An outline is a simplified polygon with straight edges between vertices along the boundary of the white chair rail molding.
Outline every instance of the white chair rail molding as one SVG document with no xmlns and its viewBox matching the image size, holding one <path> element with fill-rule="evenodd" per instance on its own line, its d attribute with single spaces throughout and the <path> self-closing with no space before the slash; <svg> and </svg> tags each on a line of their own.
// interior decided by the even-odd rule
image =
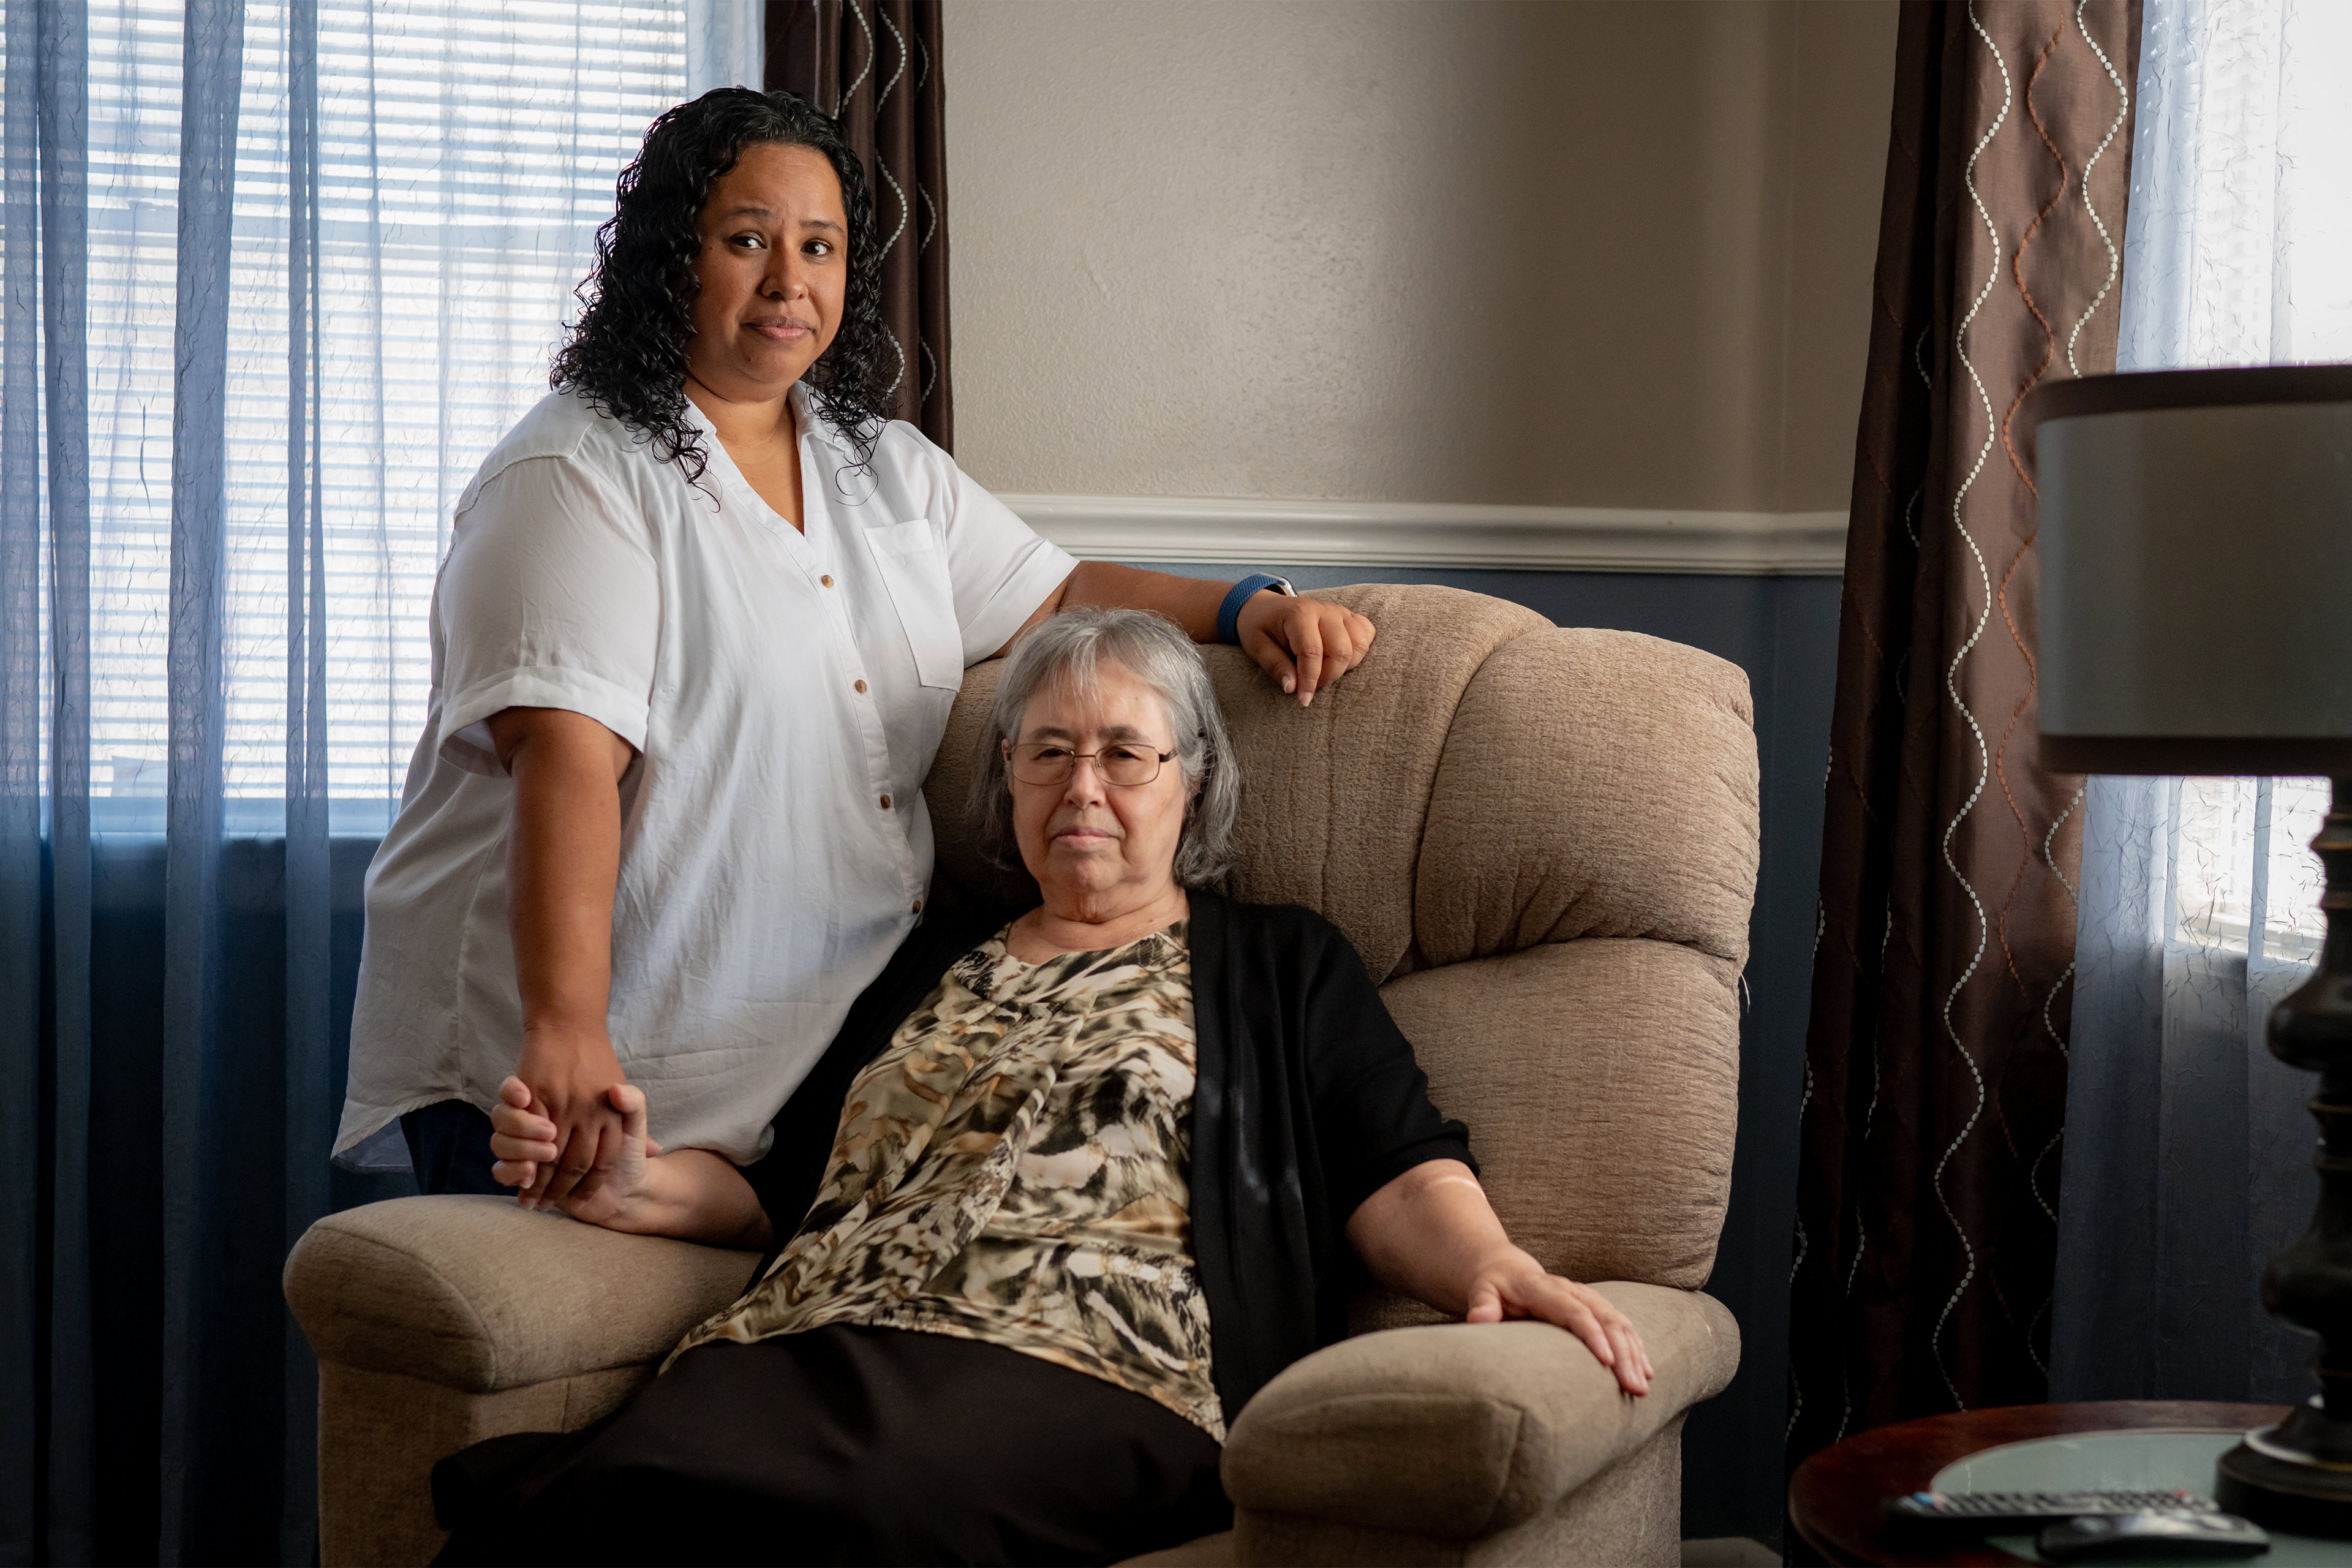
<svg viewBox="0 0 2352 1568">
<path fill-rule="evenodd" d="M 1079 557 L 1166 563 L 1265 561 L 1307 565 L 1443 567 L 1728 575 L 1839 576 L 1843 569 L 1847 513 L 1841 511 L 1783 512 L 1291 500 L 1007 494 L 1000 497 L 1041 534 Z"/>
</svg>

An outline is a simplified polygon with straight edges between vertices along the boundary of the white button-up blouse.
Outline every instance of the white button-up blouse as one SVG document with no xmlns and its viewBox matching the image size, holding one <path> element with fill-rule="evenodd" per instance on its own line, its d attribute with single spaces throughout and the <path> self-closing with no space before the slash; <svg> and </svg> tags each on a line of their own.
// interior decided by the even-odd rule
<svg viewBox="0 0 2352 1568">
<path fill-rule="evenodd" d="M 697 410 L 709 467 L 698 488 L 612 419 L 566 394 L 547 396 L 494 448 L 459 500 L 431 612 L 432 696 L 399 811 L 371 867 L 341 1153 L 412 1110 L 452 1098 L 488 1110 L 520 1053 L 522 1018 L 508 926 L 507 841 L 513 796 L 485 722 L 509 706 L 564 708 L 594 718 L 639 751 L 621 782 L 622 844 L 614 912 L 610 1033 L 624 1072 L 648 1094 L 653 1137 L 746 1162 L 764 1152 L 767 1124 L 917 919 L 932 868 L 932 838 L 921 791 L 965 667 L 999 648 L 1075 567 L 908 424 L 889 424 L 866 466 L 795 387 L 805 530 L 796 531 L 753 493 Z"/>
</svg>

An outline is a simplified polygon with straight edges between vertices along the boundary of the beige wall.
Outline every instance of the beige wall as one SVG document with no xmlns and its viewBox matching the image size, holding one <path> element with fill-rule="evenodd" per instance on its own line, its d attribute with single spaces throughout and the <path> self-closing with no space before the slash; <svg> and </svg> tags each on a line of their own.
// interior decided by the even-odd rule
<svg viewBox="0 0 2352 1568">
<path fill-rule="evenodd" d="M 944 7 L 958 457 L 983 482 L 1003 492 L 1224 496 L 1754 510 L 1843 509 L 1868 331 L 1870 279 L 1893 63 L 1895 6 L 1874 0 L 957 0 Z"/>
</svg>

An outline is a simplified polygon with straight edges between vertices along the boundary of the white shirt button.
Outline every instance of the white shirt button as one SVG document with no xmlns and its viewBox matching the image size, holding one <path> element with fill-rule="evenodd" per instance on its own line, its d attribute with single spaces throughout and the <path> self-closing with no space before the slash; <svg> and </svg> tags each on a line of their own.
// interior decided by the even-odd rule
<svg viewBox="0 0 2352 1568">
<path fill-rule="evenodd" d="M 867 684 L 863 679 L 854 681 L 854 689 L 860 694 L 864 694 L 868 690 Z"/>
<path fill-rule="evenodd" d="M 891 796 L 886 793 L 879 796 L 879 803 L 882 809 L 888 810 L 891 805 Z"/>
<path fill-rule="evenodd" d="M 829 588 L 834 585 L 834 579 L 829 574 L 820 577 L 821 585 Z"/>
</svg>

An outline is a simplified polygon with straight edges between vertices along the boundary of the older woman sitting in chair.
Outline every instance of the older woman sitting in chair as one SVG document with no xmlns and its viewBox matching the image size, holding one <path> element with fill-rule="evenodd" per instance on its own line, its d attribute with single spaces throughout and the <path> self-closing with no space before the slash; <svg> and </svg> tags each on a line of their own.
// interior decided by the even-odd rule
<svg viewBox="0 0 2352 1568">
<path fill-rule="evenodd" d="M 1001 684 L 981 787 L 990 836 L 1035 878 L 1043 903 L 999 931 L 929 920 L 859 1002 L 826 1058 L 777 1118 L 771 1154 L 747 1168 L 699 1149 L 664 1153 L 646 1139 L 644 1096 L 627 1084 L 611 1091 L 629 1140 L 622 1171 L 569 1213 L 615 1229 L 771 1248 L 750 1289 L 685 1338 L 656 1379 L 607 1422 L 570 1436 L 497 1438 L 443 1463 L 435 1491 L 454 1539 L 443 1561 L 1076 1562 L 1117 1560 L 1225 1527 L 1217 1461 L 1227 1421 L 1284 1366 L 1339 1337 L 1358 1261 L 1385 1286 L 1474 1321 L 1541 1317 L 1576 1334 L 1632 1395 L 1645 1393 L 1652 1368 L 1632 1324 L 1597 1292 L 1549 1273 L 1507 1238 L 1475 1175 L 1465 1129 L 1431 1108 L 1423 1075 L 1344 937 L 1307 910 L 1234 903 L 1202 887 L 1218 872 L 1240 789 L 1202 657 L 1178 629 L 1142 611 L 1082 609 L 1051 618 L 1018 643 Z M 555 1152 L 551 1127 L 511 1078 L 495 1121 L 499 1180 L 523 1186 Z"/>
</svg>

